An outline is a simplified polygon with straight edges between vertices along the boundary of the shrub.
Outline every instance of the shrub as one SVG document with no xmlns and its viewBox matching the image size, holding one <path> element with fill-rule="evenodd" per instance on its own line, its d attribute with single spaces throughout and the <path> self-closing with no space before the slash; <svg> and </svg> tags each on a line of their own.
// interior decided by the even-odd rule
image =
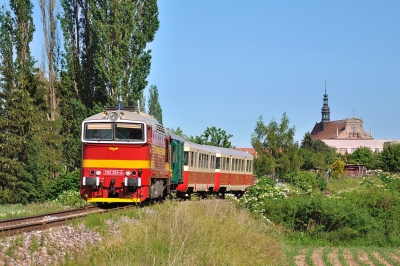
<svg viewBox="0 0 400 266">
<path fill-rule="evenodd" d="M 87 205 L 87 204 L 80 196 L 79 192 L 73 190 L 69 190 L 61 193 L 61 194 L 53 201 L 60 204 L 64 206 L 79 207 L 81 207 Z"/>
<path fill-rule="evenodd" d="M 272 222 L 285 227 L 290 236 L 297 241 L 303 241 L 334 245 L 361 245 L 394 246 L 400 245 L 400 195 L 397 190 L 390 190 L 374 182 L 369 178 L 364 178 L 359 188 L 330 196 L 318 194 L 285 196 L 280 194 L 286 192 L 279 188 L 260 182 L 246 192 L 243 198 L 239 200 L 239 204 L 260 215 Z M 294 180 L 307 180 L 310 187 L 314 181 L 299 178 L 295 175 Z M 387 183 L 395 182 L 396 178 L 385 177 Z"/>
<path fill-rule="evenodd" d="M 309 171 L 297 171 L 299 172 L 295 172 L 288 174 L 284 177 L 287 182 L 296 186 L 303 190 L 304 192 L 309 193 L 316 192 L 314 191 L 318 190 L 322 191 L 326 189 L 327 183 L 325 178 L 318 173 L 313 172 Z"/>
</svg>

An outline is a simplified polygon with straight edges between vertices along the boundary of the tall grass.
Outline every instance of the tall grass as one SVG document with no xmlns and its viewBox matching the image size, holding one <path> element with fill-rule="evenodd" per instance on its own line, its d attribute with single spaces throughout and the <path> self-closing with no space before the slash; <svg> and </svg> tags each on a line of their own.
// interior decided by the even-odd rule
<svg viewBox="0 0 400 266">
<path fill-rule="evenodd" d="M 71 206 L 64 206 L 58 203 L 54 202 L 48 202 L 44 203 L 34 203 L 25 205 L 21 204 L 10 204 L 0 205 L 0 220 L 14 218 L 22 217 L 41 214 L 64 210 L 74 208 Z"/>
<path fill-rule="evenodd" d="M 271 227 L 266 224 L 264 220 L 256 219 L 247 211 L 238 208 L 231 201 L 214 199 L 210 200 L 183 202 L 170 202 L 165 204 L 153 206 L 151 209 L 139 210 L 137 222 L 126 224 L 121 228 L 122 235 L 110 238 L 100 245 L 93 246 L 83 254 L 75 254 L 71 260 L 64 264 L 69 265 L 187 265 L 286 265 L 286 260 L 282 250 L 279 234 Z"/>
</svg>

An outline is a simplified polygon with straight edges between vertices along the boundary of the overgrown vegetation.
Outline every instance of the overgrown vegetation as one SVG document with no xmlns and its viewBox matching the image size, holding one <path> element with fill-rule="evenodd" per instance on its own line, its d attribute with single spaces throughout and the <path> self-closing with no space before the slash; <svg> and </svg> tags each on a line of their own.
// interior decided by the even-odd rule
<svg viewBox="0 0 400 266">
<path fill-rule="evenodd" d="M 281 237 L 274 227 L 270 226 L 260 219 L 256 219 L 245 210 L 238 209 L 234 203 L 226 200 L 201 200 L 203 201 L 169 202 L 146 209 L 134 210 L 122 213 L 135 221 L 125 224 L 121 229 L 121 234 L 115 236 L 101 245 L 97 245 L 82 253 L 78 253 L 64 265 L 92 265 L 97 264 L 102 265 L 106 260 L 118 265 L 288 265 L 287 261 L 283 252 Z M 85 224 L 95 230 L 100 230 L 103 235 L 108 233 L 103 231 L 107 219 L 115 219 L 107 215 L 95 215 Z"/>
<path fill-rule="evenodd" d="M 394 246 L 400 246 L 399 230 L 400 226 L 400 178 L 396 175 L 378 171 L 376 177 L 364 177 L 360 179 L 351 179 L 352 182 L 346 182 L 347 185 L 354 184 L 346 187 L 328 184 L 337 182 L 335 180 L 320 183 L 321 178 L 316 174 L 294 173 L 286 180 L 290 183 L 295 185 L 302 191 L 286 191 L 292 195 L 285 198 L 282 186 L 278 187 L 262 178 L 258 181 L 256 185 L 249 189 L 239 201 L 239 205 L 261 215 L 273 223 L 285 227 L 288 238 L 294 243 L 310 245 L 378 246 L 383 247 Z M 329 196 L 322 194 L 320 189 L 326 186 L 332 191 Z"/>
<path fill-rule="evenodd" d="M 103 111 L 103 106 L 114 105 L 121 99 L 126 105 L 130 100 L 135 102 L 143 96 L 151 66 L 151 52 L 146 45 L 153 41 L 159 26 L 157 0 L 100 3 L 95 0 L 73 2 L 66 0 L 60 0 L 60 13 L 54 0 L 40 0 L 44 33 L 41 39 L 45 41 L 43 61 L 38 63 L 31 53 L 30 49 L 35 27 L 33 17 L 33 5 L 31 0 L 15 0 L 4 2 L 0 8 L 0 103 L 1 107 L 0 128 L 0 204 L 7 204 L 41 202 L 55 199 L 65 188 L 75 190 L 75 180 L 69 177 L 81 166 L 81 152 L 80 133 L 82 120 L 87 116 Z M 70 184 L 61 180 L 66 178 Z M 155 105 L 158 99 L 152 99 Z"/>
</svg>

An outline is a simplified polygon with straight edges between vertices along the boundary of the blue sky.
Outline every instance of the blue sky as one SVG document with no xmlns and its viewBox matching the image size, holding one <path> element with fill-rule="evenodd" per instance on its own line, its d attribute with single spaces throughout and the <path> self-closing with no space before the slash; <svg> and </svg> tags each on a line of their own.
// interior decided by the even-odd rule
<svg viewBox="0 0 400 266">
<path fill-rule="evenodd" d="M 207 127 L 216 126 L 233 135 L 230 142 L 237 147 L 250 147 L 250 137 L 261 114 L 266 125 L 272 118 L 279 121 L 285 111 L 290 121 L 290 125 L 296 127 L 295 139 L 300 142 L 307 131 L 311 131 L 316 122 L 320 122 L 322 103 L 326 80 L 332 121 L 354 116 L 364 120 L 364 131 L 371 132 L 375 139 L 400 139 L 400 1 L 278 1 L 256 0 L 249 1 L 227 0 L 210 1 L 158 0 L 160 26 L 154 41 L 149 46 L 152 50 L 152 69 L 148 79 L 149 85 L 156 85 L 159 91 L 164 125 L 170 128 L 180 127 L 186 135 L 201 135 Z M 35 23 L 39 31 L 40 13 L 35 10 Z"/>
</svg>

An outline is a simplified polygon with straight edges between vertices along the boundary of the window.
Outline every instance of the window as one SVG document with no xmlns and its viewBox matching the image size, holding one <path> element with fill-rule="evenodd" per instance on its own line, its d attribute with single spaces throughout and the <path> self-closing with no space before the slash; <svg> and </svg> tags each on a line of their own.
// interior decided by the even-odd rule
<svg viewBox="0 0 400 266">
<path fill-rule="evenodd" d="M 355 152 L 357 148 L 351 148 L 351 153 Z"/>
<path fill-rule="evenodd" d="M 89 123 L 85 124 L 86 128 L 85 133 L 85 139 L 90 140 L 112 140 L 113 136 L 112 131 L 112 123 Z"/>
<path fill-rule="evenodd" d="M 188 159 L 189 155 L 189 153 L 190 152 L 186 151 L 184 153 L 184 165 L 187 166 L 188 164 L 188 163 L 189 157 Z"/>
<path fill-rule="evenodd" d="M 144 124 L 140 123 L 86 123 L 85 126 L 85 136 L 84 136 L 86 140 L 94 140 L 98 141 L 107 140 L 112 140 L 130 142 L 144 142 Z"/>
<path fill-rule="evenodd" d="M 338 151 L 340 154 L 345 154 L 347 152 L 347 148 L 339 148 Z"/>
<path fill-rule="evenodd" d="M 375 148 L 375 152 L 379 152 L 379 148 Z"/>
<path fill-rule="evenodd" d="M 221 165 L 221 157 L 217 157 L 215 161 L 215 169 L 219 169 L 222 168 Z"/>
</svg>

